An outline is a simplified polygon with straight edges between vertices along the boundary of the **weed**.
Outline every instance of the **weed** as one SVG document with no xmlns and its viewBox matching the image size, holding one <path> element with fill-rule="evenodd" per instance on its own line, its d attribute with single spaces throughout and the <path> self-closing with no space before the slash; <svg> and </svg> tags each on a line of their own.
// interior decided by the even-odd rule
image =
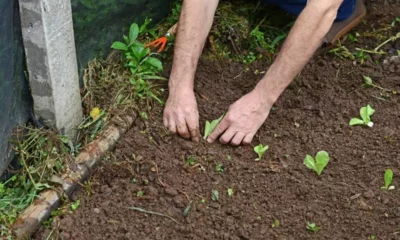
<svg viewBox="0 0 400 240">
<path fill-rule="evenodd" d="M 137 193 L 137 197 L 142 197 L 144 194 L 144 192 L 142 191 L 138 191 Z"/>
<path fill-rule="evenodd" d="M 390 190 L 394 189 L 394 186 L 391 186 L 393 178 L 393 171 L 390 169 L 386 169 L 385 172 L 384 177 L 384 181 L 385 185 L 382 187 L 381 188 L 381 189 Z"/>
<path fill-rule="evenodd" d="M 191 155 L 187 157 L 186 162 L 188 165 L 193 166 L 195 164 L 196 160 L 196 156 Z"/>
<path fill-rule="evenodd" d="M 216 172 L 219 173 L 223 173 L 224 172 L 224 168 L 222 164 L 217 164 L 216 167 Z"/>
<path fill-rule="evenodd" d="M 354 35 L 351 33 L 348 34 L 347 37 L 351 42 L 358 42 L 358 38 L 360 35 L 360 34 L 356 32 Z"/>
<path fill-rule="evenodd" d="M 131 181 L 132 183 L 136 183 L 137 181 L 136 177 L 135 179 L 134 177 Z"/>
<path fill-rule="evenodd" d="M 206 203 L 206 199 L 202 199 L 201 201 L 204 205 Z"/>
<path fill-rule="evenodd" d="M 280 226 L 280 221 L 278 219 L 274 219 L 274 222 L 272 224 L 272 228 L 279 228 Z"/>
<path fill-rule="evenodd" d="M 128 36 L 124 36 L 124 42 L 117 41 L 112 44 L 112 48 L 116 50 L 120 50 L 123 54 L 125 65 L 130 71 L 132 75 L 129 80 L 134 89 L 135 95 L 141 99 L 144 99 L 148 97 L 152 98 L 162 105 L 165 103 L 157 97 L 157 92 L 152 89 L 153 87 L 148 80 L 166 80 L 166 79 L 158 75 L 163 69 L 160 59 L 153 57 L 160 54 L 150 52 L 150 49 L 145 47 L 145 45 L 137 40 L 139 34 L 143 34 L 146 30 L 146 21 L 145 24 L 140 27 L 135 23 L 132 24 Z"/>
<path fill-rule="evenodd" d="M 148 185 L 149 183 L 150 182 L 146 179 L 144 179 L 143 182 L 144 185 Z"/>
<path fill-rule="evenodd" d="M 376 236 L 374 235 L 370 235 L 369 238 L 369 240 L 376 240 Z"/>
<path fill-rule="evenodd" d="M 148 116 L 146 112 L 142 111 L 141 110 L 140 115 L 143 119 L 148 120 Z"/>
<path fill-rule="evenodd" d="M 227 157 L 227 160 L 231 160 L 231 156 L 229 154 Z"/>
<path fill-rule="evenodd" d="M 204 134 L 204 138 L 202 139 L 206 139 L 212 132 L 222 119 L 224 116 L 223 114 L 221 117 L 217 119 L 210 122 L 208 121 L 206 121 L 205 129 Z"/>
<path fill-rule="evenodd" d="M 262 219 L 262 217 L 261 216 L 257 216 L 257 220 L 261 221 Z"/>
<path fill-rule="evenodd" d="M 269 148 L 269 146 L 268 145 L 262 146 L 264 145 L 260 144 L 255 147 L 254 148 L 254 153 L 255 151 L 258 155 L 258 159 L 257 157 L 255 160 L 256 161 L 262 160 L 261 159 L 264 154 Z"/>
<path fill-rule="evenodd" d="M 373 127 L 373 122 L 372 122 L 370 117 L 375 113 L 375 110 L 368 104 L 367 106 L 363 107 L 360 109 L 360 113 L 361 119 L 357 118 L 352 118 L 349 123 L 350 126 L 359 125 L 366 125 L 370 127 Z"/>
<path fill-rule="evenodd" d="M 75 202 L 70 205 L 72 206 L 70 206 L 72 211 L 74 211 L 78 209 L 80 205 L 80 200 L 79 200 L 75 201 Z"/>
<path fill-rule="evenodd" d="M 305 157 L 304 162 L 304 163 L 307 167 L 308 168 L 313 170 L 320 176 L 322 172 L 328 163 L 329 161 L 329 154 L 325 151 L 320 151 L 316 154 L 315 161 L 314 158 L 312 156 L 308 155 Z"/>
<path fill-rule="evenodd" d="M 306 226 L 307 230 L 308 230 L 315 233 L 319 231 L 320 230 L 320 226 L 319 228 L 315 223 L 309 222 L 307 222 L 307 228 Z"/>
<path fill-rule="evenodd" d="M 218 191 L 213 189 L 212 192 L 212 196 L 211 197 L 213 201 L 218 201 L 219 199 L 219 195 Z"/>
<path fill-rule="evenodd" d="M 234 196 L 233 195 L 233 189 L 232 188 L 228 188 L 227 190 L 229 198 L 230 197 Z"/>
</svg>

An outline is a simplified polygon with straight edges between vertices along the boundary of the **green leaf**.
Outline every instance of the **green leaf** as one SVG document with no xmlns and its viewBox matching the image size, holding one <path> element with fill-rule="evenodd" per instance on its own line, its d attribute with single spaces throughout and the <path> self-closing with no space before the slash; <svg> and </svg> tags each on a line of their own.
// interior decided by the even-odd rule
<svg viewBox="0 0 400 240">
<path fill-rule="evenodd" d="M 77 200 L 77 201 L 71 204 L 71 210 L 74 211 L 79 208 L 80 204 L 80 200 Z"/>
<path fill-rule="evenodd" d="M 142 60 L 142 58 L 147 54 L 147 50 L 146 52 L 144 45 L 140 43 L 135 43 L 133 44 L 132 44 L 131 48 L 131 52 L 132 52 L 138 61 Z"/>
<path fill-rule="evenodd" d="M 233 192 L 232 188 L 228 188 L 227 193 L 228 191 L 228 196 L 230 196 L 230 198 L 233 194 Z"/>
<path fill-rule="evenodd" d="M 360 110 L 360 115 L 363 120 L 366 123 L 364 124 L 368 124 L 371 120 L 370 119 L 370 115 L 371 117 L 374 113 L 375 111 L 369 104 L 365 107 L 362 107 Z"/>
<path fill-rule="evenodd" d="M 265 152 L 266 151 L 270 148 L 269 147 L 268 145 L 264 146 L 261 144 L 257 145 L 259 146 L 254 147 L 254 151 L 258 154 L 258 158 L 257 158 L 254 160 L 259 161 L 261 159 Z"/>
<path fill-rule="evenodd" d="M 163 68 L 162 63 L 159 59 L 151 57 L 149 57 L 148 59 L 147 57 L 146 63 L 150 64 L 151 65 L 157 69 L 158 71 L 162 71 Z"/>
<path fill-rule="evenodd" d="M 219 195 L 218 191 L 213 189 L 212 192 L 212 200 L 214 201 L 218 201 L 219 199 Z"/>
<path fill-rule="evenodd" d="M 121 42 L 117 41 L 113 43 L 111 47 L 112 48 L 118 50 L 125 51 L 129 50 L 128 49 L 127 45 Z"/>
<path fill-rule="evenodd" d="M 307 154 L 304 160 L 304 165 L 305 163 L 306 167 L 315 171 L 317 171 L 317 169 L 315 163 L 315 162 L 312 156 L 308 155 Z"/>
<path fill-rule="evenodd" d="M 221 117 L 217 119 L 212 121 L 211 123 L 208 121 L 206 121 L 204 136 L 203 140 L 204 139 L 206 139 L 212 132 L 220 122 L 224 116 L 223 114 Z"/>
<path fill-rule="evenodd" d="M 130 28 L 129 36 L 130 44 L 131 44 L 137 39 L 139 32 L 139 28 L 137 24 L 135 23 L 133 23 Z"/>
<path fill-rule="evenodd" d="M 390 186 L 392 182 L 393 178 L 393 171 L 391 169 L 387 169 L 385 170 L 384 179 L 385 185 L 385 189 L 388 189 Z"/>
<path fill-rule="evenodd" d="M 372 86 L 373 82 L 371 78 L 367 76 L 363 76 L 364 81 L 366 85 L 371 86 Z"/>
<path fill-rule="evenodd" d="M 349 123 L 350 126 L 357 125 L 363 125 L 365 124 L 364 121 L 358 118 L 352 118 Z"/>
<path fill-rule="evenodd" d="M 329 161 L 329 154 L 325 151 L 319 151 L 316 155 L 316 165 L 315 163 L 317 174 L 320 175 L 321 175 L 322 172 L 324 168 L 325 168 Z"/>
</svg>

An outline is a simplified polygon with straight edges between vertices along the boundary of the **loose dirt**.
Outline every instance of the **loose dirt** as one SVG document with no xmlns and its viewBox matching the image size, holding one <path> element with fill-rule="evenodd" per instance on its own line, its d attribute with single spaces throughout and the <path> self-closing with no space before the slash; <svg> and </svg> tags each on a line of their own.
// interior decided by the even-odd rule
<svg viewBox="0 0 400 240">
<path fill-rule="evenodd" d="M 400 239 L 400 96 L 390 93 L 388 99 L 383 98 L 379 89 L 362 87 L 363 75 L 370 76 L 379 86 L 400 92 L 400 58 L 389 55 L 375 60 L 381 62 L 377 65 L 370 60 L 363 65 L 327 54 L 314 57 L 278 100 L 265 123 L 257 134 L 252 146 L 233 147 L 219 144 L 193 143 L 171 135 L 162 127 L 162 107 L 154 107 L 147 119 L 138 118 L 134 126 L 117 146 L 112 156 L 103 163 L 93 175 L 91 194 L 83 189 L 77 192 L 75 198 L 80 199 L 82 205 L 71 215 L 63 215 L 59 221 L 59 234 L 62 239 L 297 239 L 368 239 L 372 234 L 379 239 Z M 269 67 L 265 62 L 248 65 L 202 59 L 198 67 L 195 86 L 202 128 L 206 120 L 213 120 L 222 115 L 235 100 L 252 89 L 261 77 L 259 73 Z M 370 12 L 366 22 L 356 30 L 361 33 L 379 26 L 379 22 L 388 22 L 400 16 L 400 5 L 387 6 L 369 3 L 368 8 Z M 332 159 L 320 177 L 303 165 L 303 159 L 308 154 L 313 155 L 320 150 L 327 150 Z M 348 126 L 350 118 L 359 117 L 359 108 L 369 103 L 376 111 L 372 118 L 375 124 L 373 128 Z M 397 189 L 390 191 L 382 190 L 384 170 L 391 167 L 395 175 L 393 184 Z M 261 161 L 256 162 L 253 147 L 260 143 L 269 145 L 269 149 Z M 374 38 L 362 38 L 361 42 L 348 44 L 372 48 L 381 43 Z M 127 207 L 139 207 L 143 209 L 168 215 L 176 220 L 131 210 Z M 313 222 L 322 228 L 316 234 L 306 230 L 307 222 Z M 396 41 L 385 46 L 385 50 L 399 49 L 400 42 Z M 212 190 L 219 191 L 219 201 L 213 201 L 211 197 Z M 217 164 L 222 164 L 224 171 L 220 174 L 216 170 Z M 186 160 L 192 155 L 196 160 L 191 166 Z M 35 238 L 39 239 L 47 233 L 43 229 Z M 234 195 L 228 196 L 227 188 L 232 188 Z M 187 216 L 182 213 L 190 206 Z M 144 196 L 137 196 L 141 190 Z M 280 226 L 272 225 L 278 221 Z"/>
</svg>

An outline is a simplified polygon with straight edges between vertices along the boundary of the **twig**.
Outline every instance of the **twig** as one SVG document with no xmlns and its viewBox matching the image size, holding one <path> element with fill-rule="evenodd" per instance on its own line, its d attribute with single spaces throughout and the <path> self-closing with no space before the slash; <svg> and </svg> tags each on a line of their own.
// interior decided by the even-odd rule
<svg viewBox="0 0 400 240">
<path fill-rule="evenodd" d="M 156 212 L 150 211 L 148 211 L 144 209 L 136 207 L 126 207 L 129 209 L 141 212 L 143 213 L 155 215 L 168 218 L 178 224 L 180 224 L 177 220 L 172 217 L 168 215 Z"/>
</svg>

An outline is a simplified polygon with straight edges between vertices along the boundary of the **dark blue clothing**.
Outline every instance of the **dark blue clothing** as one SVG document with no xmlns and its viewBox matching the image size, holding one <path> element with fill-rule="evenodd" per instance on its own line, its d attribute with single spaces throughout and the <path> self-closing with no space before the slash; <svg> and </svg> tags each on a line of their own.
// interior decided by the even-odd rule
<svg viewBox="0 0 400 240">
<path fill-rule="evenodd" d="M 262 0 L 266 3 L 267 3 L 279 6 L 279 7 L 288 12 L 295 15 L 299 15 L 306 5 L 307 4 L 307 0 Z M 344 0 L 339 9 L 338 12 L 337 16 L 336 21 L 341 21 L 346 19 L 353 13 L 355 6 L 356 0 Z"/>
</svg>

